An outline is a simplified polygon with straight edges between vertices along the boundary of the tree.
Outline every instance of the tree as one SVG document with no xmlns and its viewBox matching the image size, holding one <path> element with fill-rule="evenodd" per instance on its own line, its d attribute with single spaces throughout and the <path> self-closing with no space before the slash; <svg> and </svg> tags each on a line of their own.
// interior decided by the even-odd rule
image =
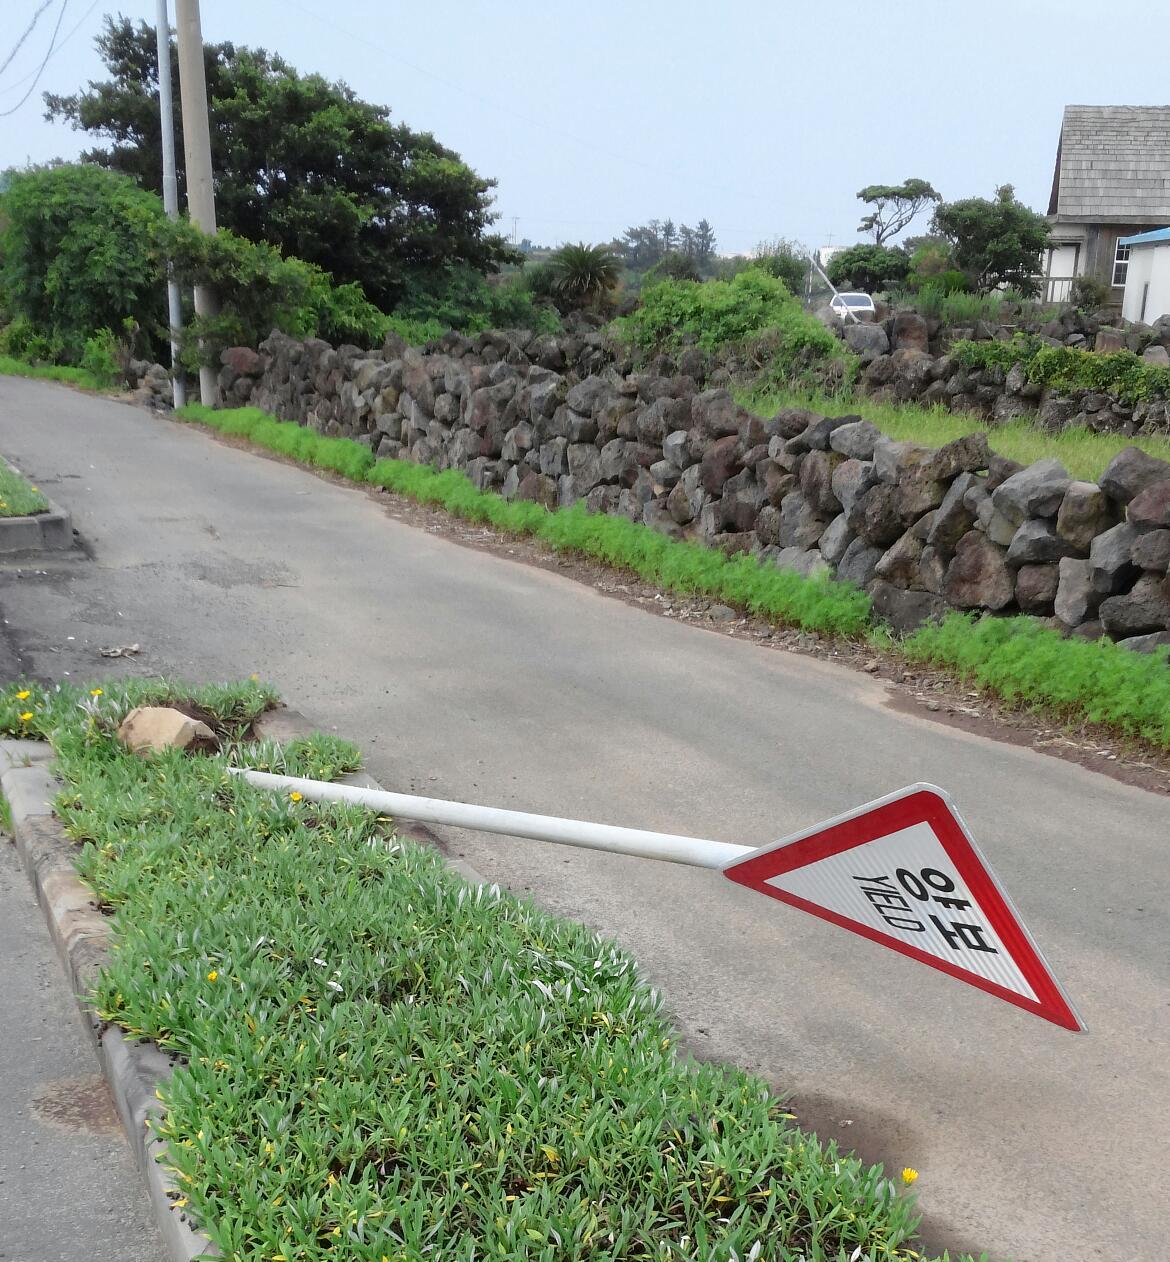
<svg viewBox="0 0 1170 1262">
<path fill-rule="evenodd" d="M 911 178 L 898 185 L 869 185 L 858 192 L 857 198 L 874 207 L 873 211 L 864 217 L 858 228 L 859 232 L 873 232 L 875 246 L 880 246 L 903 230 L 928 205 L 941 202 L 941 196 L 927 181 Z"/>
<path fill-rule="evenodd" d="M 871 293 L 901 282 L 909 271 L 909 260 L 904 251 L 876 245 L 860 244 L 833 255 L 826 273 L 834 285 Z"/>
<path fill-rule="evenodd" d="M 605 245 L 590 246 L 583 243 L 563 245 L 549 260 L 555 270 L 557 296 L 572 306 L 587 306 L 597 304 L 618 284 L 620 261 Z"/>
<path fill-rule="evenodd" d="M 780 237 L 761 242 L 756 246 L 753 256 L 754 264 L 785 283 L 791 293 L 798 296 L 803 292 L 809 268 L 807 251 L 797 243 Z"/>
<path fill-rule="evenodd" d="M 933 227 L 951 243 L 953 265 L 965 273 L 973 288 L 980 292 L 986 292 L 1001 285 L 1011 285 L 1025 293 L 1034 293 L 1037 287 L 1035 278 L 1042 254 L 1049 244 L 1049 228 L 1046 218 L 1017 201 L 1012 185 L 997 187 L 994 199 L 970 198 L 940 205 L 934 213 Z"/>
<path fill-rule="evenodd" d="M 166 220 L 159 197 L 138 187 L 132 179 L 94 166 L 60 165 L 9 172 L 0 202 L 0 288 L 10 315 L 23 318 L 47 340 L 46 357 L 77 362 L 87 339 L 101 328 L 119 332 L 127 318 L 151 330 L 161 323 L 165 308 L 155 234 Z"/>
<path fill-rule="evenodd" d="M 716 241 L 714 230 L 708 221 L 704 218 L 698 222 L 694 231 L 695 241 L 695 258 L 700 267 L 709 266 L 714 256 Z"/>
<path fill-rule="evenodd" d="M 219 223 L 253 241 L 264 240 L 331 273 L 338 282 L 357 281 L 382 308 L 391 309 L 411 279 L 457 263 L 484 273 L 514 256 L 502 236 L 490 232 L 492 181 L 481 178 L 432 136 L 390 122 L 389 109 L 362 101 L 345 84 L 296 73 L 280 56 L 225 43 L 204 46 Z M 85 159 L 133 176 L 145 189 L 161 190 L 161 151 L 155 33 L 148 24 L 108 18 L 96 44 L 111 78 L 72 96 L 45 95 L 48 118 L 63 119 L 110 142 L 85 154 Z M 182 135 L 177 94 L 174 127 L 180 144 Z M 177 76 L 177 60 L 172 45 L 172 72 Z"/>
</svg>

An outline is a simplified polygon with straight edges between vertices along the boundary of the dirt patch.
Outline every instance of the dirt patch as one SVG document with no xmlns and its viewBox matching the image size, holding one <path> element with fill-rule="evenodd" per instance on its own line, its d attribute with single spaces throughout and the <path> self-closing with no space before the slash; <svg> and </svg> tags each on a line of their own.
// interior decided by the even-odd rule
<svg viewBox="0 0 1170 1262">
<path fill-rule="evenodd" d="M 780 627 L 759 618 L 738 615 L 724 621 L 712 616 L 717 607 L 707 598 L 688 598 L 664 591 L 634 576 L 586 559 L 554 553 L 539 541 L 502 535 L 490 528 L 461 520 L 444 511 L 377 488 L 356 488 L 350 480 L 323 470 L 311 471 L 337 485 L 360 490 L 382 505 L 391 518 L 460 544 L 557 573 L 645 611 L 718 634 L 751 641 L 769 649 L 812 656 L 881 679 L 888 689 L 887 705 L 894 710 L 1069 761 L 1130 785 L 1161 794 L 1170 793 L 1170 754 L 1090 724 L 1059 726 L 969 687 L 961 679 L 945 671 L 911 667 L 897 652 L 881 652 L 870 645 L 824 637 L 814 632 Z M 246 439 L 207 430 L 218 442 L 281 463 L 303 468 L 296 461 L 256 447 Z"/>
</svg>

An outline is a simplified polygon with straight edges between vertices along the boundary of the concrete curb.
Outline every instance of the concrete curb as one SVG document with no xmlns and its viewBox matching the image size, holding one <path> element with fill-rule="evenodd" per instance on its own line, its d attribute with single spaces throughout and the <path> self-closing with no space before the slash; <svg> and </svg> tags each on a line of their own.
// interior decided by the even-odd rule
<svg viewBox="0 0 1170 1262">
<path fill-rule="evenodd" d="M 45 496 L 48 506 L 47 511 L 39 514 L 13 517 L 0 517 L 0 554 L 17 553 L 46 550 L 63 550 L 74 546 L 74 536 L 70 514 Z M 23 478 L 22 472 L 5 459 L 4 464 L 16 475 Z"/>
<path fill-rule="evenodd" d="M 84 1018 L 134 1156 L 145 1183 L 154 1216 L 171 1262 L 192 1262 L 221 1256 L 208 1237 L 192 1227 L 172 1203 L 181 1194 L 173 1187 L 163 1161 L 166 1145 L 153 1130 L 163 1111 L 155 1092 L 169 1078 L 174 1060 L 152 1043 L 134 1041 L 101 1021 L 88 999 L 108 957 L 112 939 L 108 921 L 95 906 L 92 893 L 76 873 L 73 848 L 52 808 L 60 786 L 49 770 L 53 752 L 45 742 L 3 739 L 0 743 L 0 789 L 10 806 L 15 843 Z M 284 744 L 320 731 L 297 710 L 283 707 L 260 717 L 253 730 L 256 739 Z M 487 879 L 466 863 L 445 857 L 449 865 L 474 884 L 488 885 Z M 357 772 L 342 778 L 344 782 L 377 789 L 383 787 L 365 772 Z M 435 837 L 416 827 L 399 830 L 423 843 L 434 843 Z"/>
</svg>

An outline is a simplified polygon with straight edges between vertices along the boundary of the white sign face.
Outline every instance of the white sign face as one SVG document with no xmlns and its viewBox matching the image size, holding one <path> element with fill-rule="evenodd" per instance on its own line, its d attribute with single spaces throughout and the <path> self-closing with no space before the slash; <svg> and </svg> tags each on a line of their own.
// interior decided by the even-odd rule
<svg viewBox="0 0 1170 1262">
<path fill-rule="evenodd" d="M 730 879 L 869 938 L 1072 1030 L 1084 1028 L 946 795 L 931 785 L 916 785 L 736 861 L 723 870 Z"/>
</svg>

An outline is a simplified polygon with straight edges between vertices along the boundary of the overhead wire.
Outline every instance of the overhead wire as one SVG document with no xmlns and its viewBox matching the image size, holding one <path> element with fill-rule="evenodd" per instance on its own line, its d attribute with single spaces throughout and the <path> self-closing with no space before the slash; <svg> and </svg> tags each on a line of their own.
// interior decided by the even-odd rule
<svg viewBox="0 0 1170 1262">
<path fill-rule="evenodd" d="M 66 45 L 85 23 L 102 0 L 93 0 L 82 16 L 56 44 L 49 55 L 49 59 L 56 55 Z M 38 75 L 41 71 L 33 70 L 11 84 L 0 87 L 0 95 L 5 95 L 14 91 Z M 46 0 L 46 7 L 53 1 Z"/>
<path fill-rule="evenodd" d="M 36 26 L 41 16 L 53 0 L 44 0 L 36 10 L 28 26 L 18 40 L 0 67 L 0 74 L 4 71 L 12 61 Z"/>
<path fill-rule="evenodd" d="M 63 18 L 68 5 L 68 0 L 62 0 L 61 6 L 50 42 L 49 47 L 37 71 L 33 82 L 26 93 L 16 105 L 5 111 L 0 111 L 0 118 L 7 117 L 19 110 L 32 94 L 36 87 L 54 49 Z"/>
</svg>

